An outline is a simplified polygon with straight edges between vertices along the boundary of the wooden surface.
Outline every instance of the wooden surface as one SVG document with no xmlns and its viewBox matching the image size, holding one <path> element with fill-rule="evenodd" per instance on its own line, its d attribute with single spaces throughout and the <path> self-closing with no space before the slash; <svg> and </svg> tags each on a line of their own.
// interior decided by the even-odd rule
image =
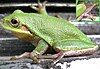
<svg viewBox="0 0 100 69">
<path fill-rule="evenodd" d="M 41 62 L 39 64 L 35 64 L 31 59 L 23 59 L 15 60 L 11 61 L 10 58 L 12 57 L 4 56 L 2 57 L 0 57 L 0 69 L 50 69 L 48 68 L 52 62 L 52 59 L 40 59 Z M 58 64 L 60 64 L 67 63 L 66 67 L 70 67 L 69 66 L 69 62 L 70 63 L 73 61 L 79 60 L 80 61 L 85 59 L 88 60 L 92 58 L 92 59 L 95 58 L 95 59 L 98 58 L 96 59 L 100 58 L 100 55 L 89 55 L 91 56 L 86 56 L 72 57 L 62 58 L 58 63 L 54 65 L 53 66 L 54 69 L 60 69 L 62 68 L 57 65 Z M 99 54 L 100 54 L 100 53 L 99 52 Z M 70 64 L 70 65 L 71 65 L 72 64 Z M 48 65 L 49 65 L 49 66 L 48 67 Z M 66 68 L 66 69 L 67 69 L 68 68 Z"/>
</svg>

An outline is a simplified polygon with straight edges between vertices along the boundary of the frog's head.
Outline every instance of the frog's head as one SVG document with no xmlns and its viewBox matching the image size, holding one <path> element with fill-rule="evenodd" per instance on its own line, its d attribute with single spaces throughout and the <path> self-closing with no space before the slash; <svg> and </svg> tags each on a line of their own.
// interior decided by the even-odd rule
<svg viewBox="0 0 100 69">
<path fill-rule="evenodd" d="M 3 23 L 0 25 L 2 25 L 4 29 L 10 30 L 15 36 L 21 39 L 27 40 L 26 39 L 29 41 L 32 40 L 33 35 L 32 35 L 25 24 L 24 25 L 22 21 L 19 20 L 21 19 L 19 15 L 20 14 L 24 13 L 20 10 L 15 10 L 17 11 L 14 11 L 11 15 L 7 16 L 4 18 L 3 19 Z M 24 18 L 23 17 L 23 19 L 24 19 Z"/>
</svg>

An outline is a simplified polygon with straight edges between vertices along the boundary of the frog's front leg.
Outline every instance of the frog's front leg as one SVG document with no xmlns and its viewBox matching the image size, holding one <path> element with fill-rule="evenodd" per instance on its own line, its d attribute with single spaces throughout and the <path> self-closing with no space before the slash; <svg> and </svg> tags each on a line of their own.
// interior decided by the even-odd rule
<svg viewBox="0 0 100 69">
<path fill-rule="evenodd" d="M 47 1 L 45 1 L 42 3 L 41 4 L 38 0 L 38 7 L 36 7 L 32 5 L 30 7 L 35 10 L 39 12 L 38 13 L 45 15 L 48 15 L 46 11 L 46 5 Z"/>
<path fill-rule="evenodd" d="M 38 57 L 44 53 L 45 53 L 46 49 L 47 51 L 48 45 L 44 40 L 40 40 L 38 44 L 35 49 L 31 52 L 26 52 L 18 56 L 15 56 L 10 59 L 13 60 L 14 60 L 27 57 L 27 58 L 31 58 L 35 63 L 38 63 L 39 62 Z"/>
<path fill-rule="evenodd" d="M 30 54 L 30 58 L 37 63 L 39 62 L 38 57 L 39 59 L 39 56 L 43 54 L 44 52 L 45 54 L 45 52 L 48 48 L 49 47 L 47 43 L 43 40 L 40 40 L 36 48 L 35 47 L 35 51 L 34 49 Z"/>
</svg>

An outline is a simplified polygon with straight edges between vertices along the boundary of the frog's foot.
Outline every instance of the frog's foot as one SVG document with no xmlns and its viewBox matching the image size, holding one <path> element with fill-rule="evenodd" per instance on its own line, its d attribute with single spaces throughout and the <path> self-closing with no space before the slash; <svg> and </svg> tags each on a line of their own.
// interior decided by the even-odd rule
<svg viewBox="0 0 100 69">
<path fill-rule="evenodd" d="M 40 63 L 39 59 L 37 58 L 39 58 L 39 54 L 35 52 L 31 52 L 30 55 L 31 60 L 32 59 L 34 63 Z"/>
<path fill-rule="evenodd" d="M 26 58 L 30 57 L 30 53 L 28 52 L 26 52 L 18 56 L 14 56 L 9 59 L 11 60 L 15 60 L 23 58 Z"/>
<path fill-rule="evenodd" d="M 44 14 L 47 15 L 46 8 L 45 9 L 47 1 L 45 1 L 42 3 L 41 4 L 38 0 L 38 7 L 36 7 L 32 5 L 30 7 L 35 10 L 39 12 L 40 14 Z"/>
<path fill-rule="evenodd" d="M 51 56 L 52 58 L 53 56 L 53 63 L 50 65 L 52 65 L 56 64 L 59 60 L 63 58 L 65 54 L 63 53 L 65 52 L 60 51 L 62 52 L 60 52 L 56 54 Z"/>
</svg>

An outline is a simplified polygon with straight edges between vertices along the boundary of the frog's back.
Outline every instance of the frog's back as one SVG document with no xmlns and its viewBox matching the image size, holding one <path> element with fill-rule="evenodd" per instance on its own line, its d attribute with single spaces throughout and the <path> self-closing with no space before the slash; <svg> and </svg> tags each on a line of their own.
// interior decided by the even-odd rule
<svg viewBox="0 0 100 69">
<path fill-rule="evenodd" d="M 29 14 L 34 16 L 31 18 L 31 17 L 29 18 L 33 20 L 29 20 L 34 22 L 30 22 L 30 24 L 31 25 L 27 24 L 32 27 L 30 27 L 31 30 L 34 29 L 37 31 L 35 32 L 39 34 L 36 35 L 41 36 L 41 38 L 43 38 L 45 40 L 47 36 L 47 41 L 48 43 L 48 38 L 50 38 L 54 41 L 57 41 L 67 39 L 79 39 L 89 43 L 93 43 L 92 42 L 89 38 L 86 37 L 88 36 L 85 35 L 77 28 L 72 24 L 66 20 L 57 18 L 55 17 L 50 16 L 46 15 L 36 14 Z"/>
</svg>

